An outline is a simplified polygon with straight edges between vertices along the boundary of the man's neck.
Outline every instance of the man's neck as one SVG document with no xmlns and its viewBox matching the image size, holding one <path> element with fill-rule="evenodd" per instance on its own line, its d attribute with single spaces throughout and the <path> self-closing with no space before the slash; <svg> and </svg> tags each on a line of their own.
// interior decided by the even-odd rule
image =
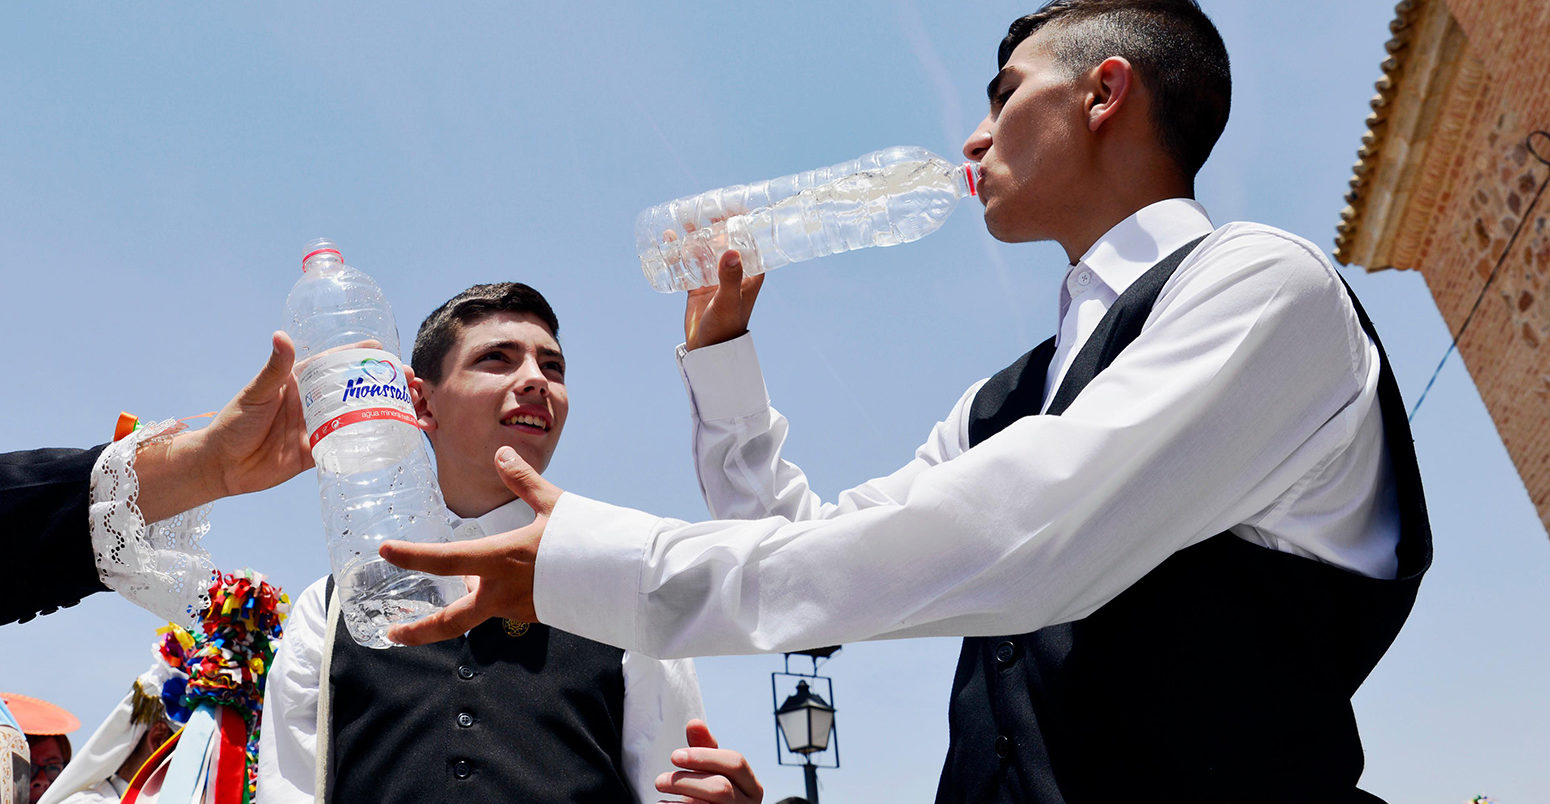
<svg viewBox="0 0 1550 804">
<path fill-rule="evenodd" d="M 1083 205 L 1069 208 L 1066 232 L 1054 238 L 1063 247 L 1071 264 L 1076 264 L 1103 235 L 1140 210 L 1157 202 L 1175 198 L 1194 199 L 1193 184 L 1170 169 L 1148 169 L 1133 165 L 1120 170 L 1108 171 L 1101 179 L 1101 186 L 1110 188 L 1110 192 L 1092 197 Z"/>
<path fill-rule="evenodd" d="M 506 489 L 504 495 L 490 493 L 470 495 L 466 498 L 450 494 L 444 483 L 442 490 L 447 507 L 454 514 L 463 519 L 477 519 L 517 499 L 515 495 Z"/>
</svg>

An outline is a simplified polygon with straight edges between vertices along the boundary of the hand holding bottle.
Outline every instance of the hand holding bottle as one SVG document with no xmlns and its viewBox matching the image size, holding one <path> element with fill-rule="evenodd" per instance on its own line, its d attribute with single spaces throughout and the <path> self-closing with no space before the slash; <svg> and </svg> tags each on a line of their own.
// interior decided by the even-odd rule
<svg viewBox="0 0 1550 804">
<path fill-rule="evenodd" d="M 140 488 L 139 505 L 147 522 L 158 521 L 224 497 L 266 489 L 275 486 L 312 466 L 295 376 L 292 370 L 295 352 L 291 339 L 281 331 L 272 336 L 272 352 L 265 366 L 215 417 L 209 427 L 181 433 L 171 439 L 142 446 L 136 458 L 136 472 Z"/>
<path fill-rule="evenodd" d="M 637 251 L 645 277 L 658 291 L 690 290 L 717 283 L 718 258 L 728 250 L 739 251 L 746 275 L 757 275 L 786 264 L 867 247 L 911 242 L 937 229 L 962 198 L 975 196 L 978 170 L 976 163 L 953 164 L 921 148 L 897 147 L 874 152 L 845 163 L 752 184 L 730 186 L 660 204 L 641 212 L 636 225 Z"/>
<path fill-rule="evenodd" d="M 718 284 L 711 286 L 697 288 L 688 292 L 685 316 L 685 348 L 690 351 L 730 340 L 747 332 L 751 314 L 764 279 L 763 274 L 750 277 L 744 275 L 740 253 L 734 249 L 721 254 L 718 264 Z"/>
</svg>

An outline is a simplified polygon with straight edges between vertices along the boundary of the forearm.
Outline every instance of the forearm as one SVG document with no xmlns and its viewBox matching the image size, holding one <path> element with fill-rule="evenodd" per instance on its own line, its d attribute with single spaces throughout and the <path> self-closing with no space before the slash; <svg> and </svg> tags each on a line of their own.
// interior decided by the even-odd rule
<svg viewBox="0 0 1550 804">
<path fill-rule="evenodd" d="M 218 468 L 212 465 L 207 444 L 206 430 L 181 432 L 168 439 L 150 442 L 139 449 L 134 463 L 139 485 L 138 504 L 146 522 L 156 522 L 215 501 L 225 495 L 221 488 L 222 479 Z"/>
<path fill-rule="evenodd" d="M 92 468 L 104 447 L 89 449 L 44 449 L 0 454 L 0 519 L 6 523 L 5 545 L 12 581 L 0 601 L 0 623 L 21 621 L 79 602 L 84 596 L 107 589 L 98 578 L 90 540 L 88 522 L 88 490 Z"/>
<path fill-rule="evenodd" d="M 822 519 L 869 506 L 899 502 L 919 470 L 955 458 L 965 447 L 960 436 L 961 420 L 977 386 L 964 395 L 947 419 L 938 423 L 926 441 L 917 449 L 914 461 L 890 475 L 870 481 L 841 493 L 835 502 L 827 503 L 814 493 L 801 469 L 781 454 L 789 427 L 786 419 L 769 404 L 750 336 L 680 356 L 683 377 L 693 412 L 693 450 L 702 492 L 712 516 L 723 519 L 754 519 L 776 516 L 795 521 Z"/>
<path fill-rule="evenodd" d="M 179 433 L 180 424 L 171 420 L 147 425 L 105 448 L 92 469 L 89 518 L 91 543 L 99 578 L 105 585 L 162 618 L 182 623 L 205 603 L 204 592 L 215 563 L 199 543 L 209 529 L 206 506 L 170 511 L 178 502 L 199 497 L 176 489 L 181 484 L 198 485 L 194 479 L 177 479 L 173 473 L 186 464 L 175 452 L 171 460 L 165 460 L 167 446 Z M 143 497 L 141 454 L 150 455 L 152 490 L 156 499 Z M 142 499 L 151 504 L 149 514 L 141 507 Z"/>
</svg>

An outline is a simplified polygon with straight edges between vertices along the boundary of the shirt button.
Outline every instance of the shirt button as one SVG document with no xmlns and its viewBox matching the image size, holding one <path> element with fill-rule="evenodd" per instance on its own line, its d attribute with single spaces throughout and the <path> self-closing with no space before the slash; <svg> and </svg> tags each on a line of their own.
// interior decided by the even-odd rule
<svg viewBox="0 0 1550 804">
<path fill-rule="evenodd" d="M 1091 283 L 1091 273 L 1085 270 L 1078 273 L 1076 278 L 1078 284 L 1085 287 Z"/>
<path fill-rule="evenodd" d="M 465 712 L 457 714 L 457 722 L 459 726 L 464 728 L 471 727 L 474 722 L 474 718 L 470 713 Z"/>
<path fill-rule="evenodd" d="M 1015 644 L 1009 641 L 1003 641 L 997 645 L 994 651 L 994 656 L 997 663 L 1004 666 L 1012 664 L 1015 661 L 1017 652 Z"/>
<path fill-rule="evenodd" d="M 1012 751 L 1012 739 L 1004 735 L 997 737 L 994 743 L 994 751 L 998 758 L 1005 759 L 1011 755 Z"/>
<path fill-rule="evenodd" d="M 466 680 L 472 679 L 475 674 L 474 670 L 468 665 L 462 665 L 457 668 L 457 673 L 460 678 Z"/>
<path fill-rule="evenodd" d="M 460 779 L 467 779 L 472 773 L 472 764 L 465 760 L 458 760 L 453 766 L 453 772 L 456 777 Z"/>
</svg>

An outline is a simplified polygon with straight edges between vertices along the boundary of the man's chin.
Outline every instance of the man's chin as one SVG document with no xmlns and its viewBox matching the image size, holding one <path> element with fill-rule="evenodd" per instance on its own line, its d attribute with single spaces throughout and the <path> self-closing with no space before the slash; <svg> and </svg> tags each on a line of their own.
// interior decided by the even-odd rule
<svg viewBox="0 0 1550 804">
<path fill-rule="evenodd" d="M 1026 243 L 1049 239 L 1030 232 L 1025 228 L 1011 225 L 992 216 L 987 209 L 985 221 L 987 231 L 991 236 L 999 241 L 1007 243 Z"/>
<path fill-rule="evenodd" d="M 507 443 L 512 447 L 520 458 L 541 475 L 547 467 L 549 460 L 550 454 L 530 443 Z"/>
</svg>

